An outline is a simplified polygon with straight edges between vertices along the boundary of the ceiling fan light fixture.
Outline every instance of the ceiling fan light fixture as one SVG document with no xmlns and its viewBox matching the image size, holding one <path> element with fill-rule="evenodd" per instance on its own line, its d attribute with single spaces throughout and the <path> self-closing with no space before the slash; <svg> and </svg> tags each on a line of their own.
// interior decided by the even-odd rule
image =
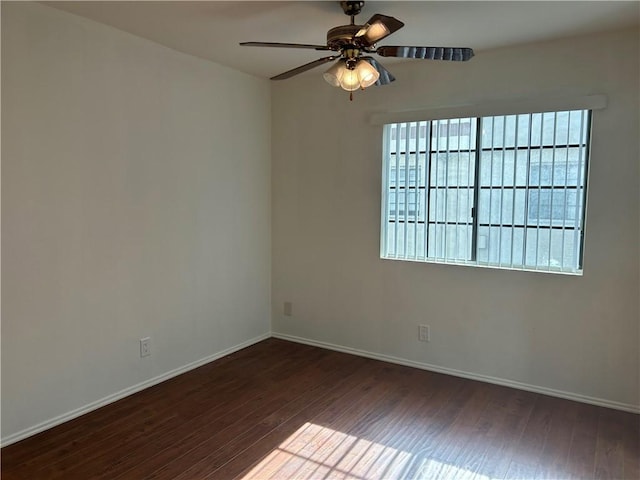
<svg viewBox="0 0 640 480">
<path fill-rule="evenodd" d="M 370 54 L 375 54 L 382 57 L 390 57 L 432 60 L 463 61 L 470 60 L 474 55 L 472 48 L 452 47 L 405 46 L 385 46 L 377 47 L 376 43 L 394 33 L 404 26 L 403 22 L 393 17 L 381 14 L 375 14 L 364 24 L 356 24 L 354 17 L 360 13 L 365 1 L 341 1 L 340 3 L 345 14 L 351 17 L 349 25 L 339 25 L 330 29 L 326 35 L 326 45 L 294 43 L 268 42 L 243 42 L 239 45 L 248 46 L 297 48 L 332 52 L 332 54 L 292 69 L 270 78 L 273 80 L 283 80 L 302 73 L 324 64 L 337 60 L 323 75 L 326 82 L 333 86 L 351 92 L 360 89 L 365 89 L 373 85 L 389 85 L 396 78 Z"/>
<path fill-rule="evenodd" d="M 340 86 L 343 90 L 348 91 L 354 91 L 361 88 L 359 75 L 356 69 L 351 70 L 346 68 L 340 80 Z"/>
<path fill-rule="evenodd" d="M 358 89 L 364 89 L 376 83 L 380 75 L 378 71 L 368 62 L 359 58 L 352 69 L 347 67 L 346 61 L 341 59 L 337 62 L 323 74 L 323 78 L 331 85 L 335 87 L 339 87 L 347 91 L 354 91 Z"/>
<path fill-rule="evenodd" d="M 368 61 L 364 60 L 359 60 L 356 69 L 359 77 L 360 83 L 361 88 L 367 88 L 373 85 L 378 81 L 380 74 Z"/>
<path fill-rule="evenodd" d="M 338 60 L 335 64 L 328 69 L 323 75 L 326 82 L 335 87 L 340 87 L 340 82 L 346 68 L 343 60 Z"/>
</svg>

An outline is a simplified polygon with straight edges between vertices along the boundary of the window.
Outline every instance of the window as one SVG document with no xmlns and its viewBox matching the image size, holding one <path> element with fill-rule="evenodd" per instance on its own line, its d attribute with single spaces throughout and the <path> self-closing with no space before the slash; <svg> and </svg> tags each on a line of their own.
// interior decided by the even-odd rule
<svg viewBox="0 0 640 480">
<path fill-rule="evenodd" d="M 503 268 L 572 273 L 581 273 L 590 121 L 590 112 L 586 110 L 567 111 L 387 124 L 384 128 L 384 141 L 381 258 L 480 265 Z"/>
</svg>

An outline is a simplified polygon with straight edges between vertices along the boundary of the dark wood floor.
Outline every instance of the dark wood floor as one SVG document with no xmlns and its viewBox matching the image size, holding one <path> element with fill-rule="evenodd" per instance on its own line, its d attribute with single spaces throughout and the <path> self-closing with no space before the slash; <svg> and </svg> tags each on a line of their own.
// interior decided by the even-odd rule
<svg viewBox="0 0 640 480">
<path fill-rule="evenodd" d="M 640 479 L 639 416 L 627 413 L 390 364 L 278 340 L 270 339 L 8 447 L 2 449 L 2 480 L 68 479 L 291 479 L 322 478 L 385 479 L 407 478 L 436 479 L 536 479 L 595 478 Z"/>
</svg>

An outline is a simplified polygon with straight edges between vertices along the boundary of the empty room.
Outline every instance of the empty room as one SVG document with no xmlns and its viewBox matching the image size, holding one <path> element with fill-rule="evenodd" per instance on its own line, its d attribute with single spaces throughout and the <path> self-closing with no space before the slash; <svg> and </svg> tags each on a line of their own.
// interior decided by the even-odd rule
<svg viewBox="0 0 640 480">
<path fill-rule="evenodd" d="M 1 329 L 1 475 L 3 480 L 281 479 L 639 479 L 640 468 L 640 1 L 254 1 L 1 1 L 2 308 Z"/>
</svg>

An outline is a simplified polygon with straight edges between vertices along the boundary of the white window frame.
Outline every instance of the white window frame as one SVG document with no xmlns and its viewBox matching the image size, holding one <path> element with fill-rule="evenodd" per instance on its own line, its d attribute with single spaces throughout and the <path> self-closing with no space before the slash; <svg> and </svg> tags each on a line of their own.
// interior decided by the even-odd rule
<svg viewBox="0 0 640 480">
<path fill-rule="evenodd" d="M 581 189 L 583 193 L 580 206 L 581 210 L 580 214 L 578 247 L 577 258 L 578 264 L 573 267 L 556 267 L 551 265 L 550 260 L 546 265 L 532 264 L 527 262 L 526 256 L 527 252 L 523 252 L 523 258 L 522 263 L 514 263 L 512 253 L 511 263 L 506 265 L 500 261 L 496 263 L 491 263 L 488 261 L 479 261 L 476 256 L 477 252 L 477 243 L 480 237 L 478 227 L 477 210 L 473 219 L 473 230 L 470 247 L 472 252 L 470 258 L 466 258 L 450 256 L 446 253 L 440 256 L 436 250 L 435 255 L 430 253 L 426 245 L 423 246 L 424 252 L 420 255 L 415 254 L 412 256 L 407 256 L 407 247 L 406 232 L 403 237 L 404 244 L 403 255 L 398 255 L 399 247 L 395 246 L 394 254 L 390 256 L 389 251 L 386 247 L 388 240 L 387 228 L 390 222 L 389 199 L 387 196 L 390 191 L 387 176 L 389 173 L 388 163 L 390 160 L 388 156 L 389 148 L 387 144 L 392 135 L 384 134 L 383 157 L 383 165 L 381 223 L 380 252 L 381 258 L 386 259 L 414 261 L 430 263 L 442 263 L 507 269 L 514 270 L 537 271 L 581 275 L 582 271 L 584 244 L 584 233 L 586 213 L 586 205 L 588 178 L 588 169 L 591 132 L 591 110 L 594 108 L 570 108 L 569 110 L 588 110 L 588 121 L 586 137 L 580 148 L 584 148 L 584 158 L 585 164 L 584 177 L 578 190 L 576 190 L 576 196 Z M 482 153 L 479 139 L 481 122 L 495 115 L 479 115 L 474 117 L 478 130 L 477 134 L 478 144 L 473 147 L 474 151 L 475 173 L 476 177 L 471 188 L 473 193 L 473 205 L 477 208 L 479 204 L 478 196 L 481 189 L 487 187 L 482 187 L 479 181 L 479 175 L 480 157 Z M 407 113 L 402 112 L 398 114 L 386 114 L 374 116 L 373 124 L 382 121 L 388 123 L 403 123 L 407 122 L 407 114 L 415 118 L 416 112 Z M 589 101 L 568 102 L 570 107 L 575 107 L 574 103 L 582 104 L 589 103 L 597 108 L 603 108 L 607 101 L 601 96 L 587 97 Z M 422 153 L 426 156 L 424 169 L 430 169 L 430 159 L 431 151 L 428 143 L 434 138 L 433 135 L 427 135 L 425 152 Z M 424 237 L 425 245 L 428 240 L 429 236 L 426 231 L 429 227 L 430 220 L 429 211 L 425 211 L 423 221 L 425 230 Z M 541 196 L 541 187 L 534 189 L 532 185 L 527 184 L 525 190 L 525 195 L 527 198 L 534 192 Z M 441 121 L 451 117 L 451 112 L 442 119 L 437 118 L 437 111 L 425 116 L 432 118 L 431 121 Z M 555 186 L 552 184 L 551 188 L 552 196 L 555 189 L 565 189 L 565 200 L 566 196 L 567 185 L 561 185 Z M 398 198 L 399 187 L 395 192 L 395 205 L 396 211 L 400 209 L 400 201 Z M 523 235 L 527 236 L 529 218 L 524 218 L 524 231 Z M 420 188 L 426 188 L 425 199 L 429 198 L 427 193 L 433 187 L 428 183 Z M 549 242 L 551 242 L 551 235 L 554 228 L 550 220 L 549 231 Z M 416 182 L 414 189 L 414 198 L 418 198 L 418 185 Z M 424 122 L 414 126 L 407 126 L 417 130 L 421 129 Z M 554 150 L 562 142 L 556 141 L 554 133 Z M 415 153 L 417 166 L 419 152 L 416 144 Z M 415 223 L 414 232 L 417 231 L 418 217 L 413 219 Z M 406 170 L 408 165 L 401 166 L 399 163 L 395 168 L 399 171 L 402 166 Z M 560 109 L 546 110 L 552 113 L 564 111 Z M 409 183 L 405 183 L 404 192 L 409 190 Z M 522 213 L 526 216 L 530 215 L 530 210 L 526 210 Z M 538 110 L 538 112 L 520 112 L 529 114 L 538 113 L 543 113 Z M 408 226 L 409 220 L 405 219 L 404 227 Z M 514 183 L 513 194 L 515 200 L 516 191 Z M 407 138 L 406 145 L 406 149 L 409 149 L 409 141 Z M 427 130 L 430 130 L 431 123 L 427 123 Z M 563 225 L 563 243 L 564 241 L 564 232 L 565 228 Z M 536 231 L 536 242 L 538 242 L 538 234 Z M 414 245 L 414 251 L 417 251 L 418 247 Z M 503 189 L 508 188 L 504 186 L 497 186 Z M 514 227 L 512 226 L 511 232 L 514 233 Z M 538 229 L 547 228 L 538 226 Z M 426 208 L 431 209 L 430 204 Z M 438 224 L 436 216 L 435 224 Z M 536 245 L 536 257 L 538 247 Z M 394 122 L 387 122 L 391 119 Z M 502 212 L 502 202 L 500 208 Z"/>
</svg>

